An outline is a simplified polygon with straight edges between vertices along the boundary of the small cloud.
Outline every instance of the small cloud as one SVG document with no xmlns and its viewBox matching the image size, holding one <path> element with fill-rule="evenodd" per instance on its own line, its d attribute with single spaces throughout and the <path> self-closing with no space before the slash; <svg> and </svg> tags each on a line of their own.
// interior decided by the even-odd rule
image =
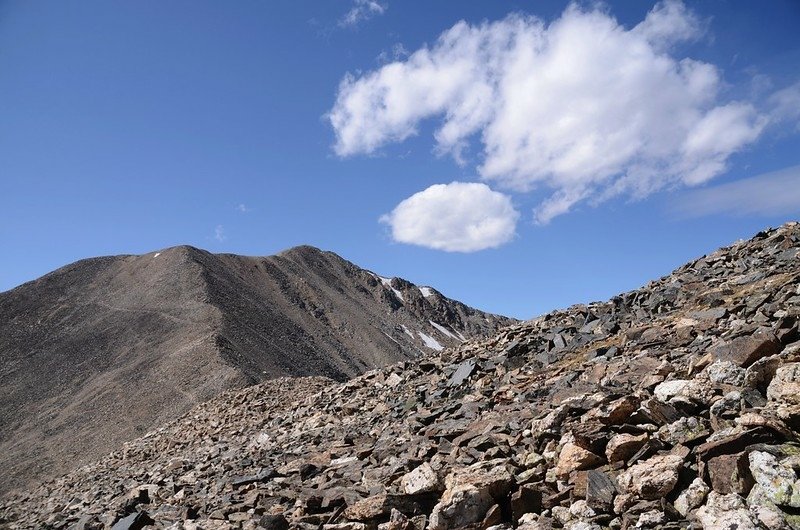
<svg viewBox="0 0 800 530">
<path fill-rule="evenodd" d="M 674 201 L 672 209 L 680 218 L 693 218 L 711 215 L 727 214 L 737 216 L 776 216 L 800 213 L 800 165 L 778 170 L 753 177 L 715 186 L 689 191 L 682 194 Z"/>
<path fill-rule="evenodd" d="M 409 53 L 402 43 L 395 43 L 392 47 L 391 51 L 384 50 L 377 56 L 376 61 L 381 64 L 389 63 L 395 61 L 399 61 L 407 57 Z"/>
<path fill-rule="evenodd" d="M 492 190 L 485 184 L 476 183 L 453 182 L 449 184 L 437 184 L 415 194 L 401 202 L 392 212 L 381 217 L 380 222 L 390 225 L 393 239 L 399 242 L 452 252 L 472 252 L 500 246 L 513 239 L 519 214 L 514 208 L 508 196 Z"/>
<path fill-rule="evenodd" d="M 247 213 L 251 211 L 252 210 L 245 205 L 246 204 L 241 203 L 236 206 L 236 210 L 242 213 Z"/>
<path fill-rule="evenodd" d="M 224 228 L 222 225 L 218 225 L 215 227 L 214 234 L 213 238 L 219 242 L 224 242 L 227 238 Z"/>
<path fill-rule="evenodd" d="M 369 19 L 377 15 L 382 15 L 388 7 L 388 3 L 375 0 L 354 0 L 353 4 L 350 10 L 339 20 L 339 27 L 355 27 L 360 23 Z"/>
</svg>

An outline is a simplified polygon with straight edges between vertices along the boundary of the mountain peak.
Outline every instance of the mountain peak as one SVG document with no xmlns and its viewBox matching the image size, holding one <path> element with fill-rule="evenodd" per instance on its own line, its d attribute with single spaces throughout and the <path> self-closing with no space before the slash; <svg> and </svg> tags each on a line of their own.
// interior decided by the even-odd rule
<svg viewBox="0 0 800 530">
<path fill-rule="evenodd" d="M 445 297 L 425 299 L 413 285 L 396 281 L 393 286 L 386 286 L 373 275 L 332 253 L 303 244 L 274 256 L 254 257 L 212 253 L 186 244 L 138 255 L 124 255 L 82 260 L 0 295 L 0 385 L 4 390 L 0 403 L 0 425 L 9 426 L 0 438 L 0 490 L 38 476 L 32 465 L 46 474 L 64 470 L 64 462 L 79 462 L 97 456 L 221 392 L 279 376 L 323 376 L 340 381 L 389 363 L 410 359 L 515 322 L 504 317 L 487 314 Z"/>
</svg>

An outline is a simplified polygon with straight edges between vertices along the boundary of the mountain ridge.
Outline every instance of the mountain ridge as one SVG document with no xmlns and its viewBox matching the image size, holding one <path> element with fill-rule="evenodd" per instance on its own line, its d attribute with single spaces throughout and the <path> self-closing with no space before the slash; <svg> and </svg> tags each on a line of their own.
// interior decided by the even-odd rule
<svg viewBox="0 0 800 530">
<path fill-rule="evenodd" d="M 426 348 L 421 332 L 443 345 L 455 342 L 452 337 L 437 330 L 429 321 L 467 336 L 491 331 L 514 320 L 481 312 L 439 295 L 426 298 L 412 284 L 393 279 L 399 288 L 386 286 L 371 273 L 332 253 L 308 246 L 287 250 L 275 257 L 251 257 L 211 253 L 186 244 L 140 255 L 129 254 L 85 259 L 68 265 L 0 295 L 0 384 L 6 389 L 0 409 L 0 489 L 48 473 L 65 471 L 70 463 L 96 457 L 226 389 L 239 388 L 274 376 L 324 375 L 340 381 L 385 363 L 412 358 Z M 402 302 L 395 292 L 406 293 Z"/>
</svg>

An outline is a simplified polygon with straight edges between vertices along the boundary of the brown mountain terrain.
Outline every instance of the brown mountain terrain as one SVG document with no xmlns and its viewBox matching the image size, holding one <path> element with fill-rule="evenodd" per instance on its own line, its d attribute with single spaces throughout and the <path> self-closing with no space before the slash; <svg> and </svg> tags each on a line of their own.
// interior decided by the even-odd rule
<svg viewBox="0 0 800 530">
<path fill-rule="evenodd" d="M 82 260 L 0 295 L 0 491 L 60 473 L 119 447 L 121 443 L 179 416 L 195 405 L 222 392 L 276 377 L 321 375 L 340 381 L 382 365 L 415 358 L 422 353 L 494 331 L 514 320 L 477 311 L 427 288 L 419 288 L 399 278 L 382 278 L 331 253 L 304 245 L 266 258 L 213 254 L 184 245 L 144 255 L 115 256 Z"/>
<path fill-rule="evenodd" d="M 645 286 L 603 302 L 573 306 L 419 358 L 370 371 L 343 384 L 326 378 L 284 378 L 225 393 L 94 463 L 0 502 L 0 528 L 161 529 L 442 530 L 458 528 L 539 530 L 672 529 L 782 530 L 800 528 L 800 459 L 800 223 L 789 223 L 698 259 Z"/>
</svg>

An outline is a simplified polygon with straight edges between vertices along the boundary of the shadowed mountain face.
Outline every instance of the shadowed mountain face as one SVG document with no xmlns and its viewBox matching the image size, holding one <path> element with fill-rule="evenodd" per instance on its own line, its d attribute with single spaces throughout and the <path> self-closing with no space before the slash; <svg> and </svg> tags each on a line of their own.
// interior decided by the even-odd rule
<svg viewBox="0 0 800 530">
<path fill-rule="evenodd" d="M 334 254 L 309 247 L 298 247 L 275 256 L 263 258 L 211 254 L 191 247 L 178 247 L 140 256 L 118 256 L 82 260 L 0 295 L 0 481 L 0 491 L 58 473 L 98 456 L 188 410 L 193 405 L 229 389 L 280 376 L 323 375 L 340 381 L 382 365 L 407 359 L 487 333 L 514 321 L 507 318 L 483 313 L 446 298 L 431 288 L 419 288 L 401 279 L 383 278 L 353 265 Z"/>
</svg>

